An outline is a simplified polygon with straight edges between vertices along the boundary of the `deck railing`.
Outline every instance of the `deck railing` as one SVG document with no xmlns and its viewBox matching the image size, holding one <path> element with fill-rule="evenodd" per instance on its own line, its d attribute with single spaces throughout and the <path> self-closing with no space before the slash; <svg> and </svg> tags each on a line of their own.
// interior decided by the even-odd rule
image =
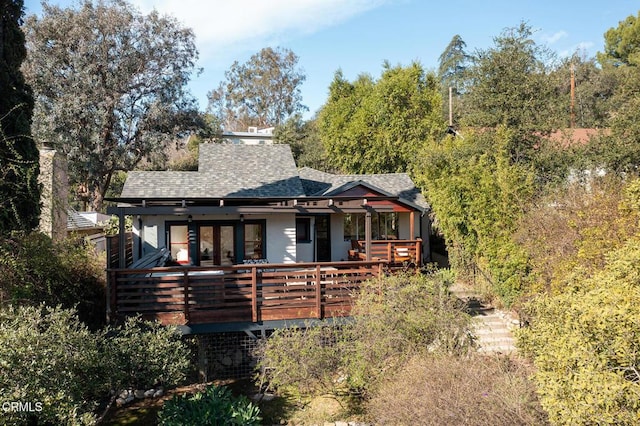
<svg viewBox="0 0 640 426">
<path fill-rule="evenodd" d="M 373 262 L 345 262 L 289 264 L 258 264 L 223 267 L 170 267 L 146 269 L 109 269 L 109 320 L 118 320 L 130 315 L 141 315 L 144 319 L 158 320 L 164 324 L 182 325 L 233 322 L 256 322 L 272 320 L 319 319 L 347 316 L 363 282 L 381 275 L 386 262 L 377 261 Z"/>
<path fill-rule="evenodd" d="M 411 264 L 417 267 L 421 267 L 422 251 L 422 239 L 415 240 L 371 240 L 371 260 L 380 260 L 388 262 L 392 266 L 401 266 L 405 264 Z M 349 259 L 354 260 L 360 259 L 364 261 L 367 257 L 365 240 L 358 240 L 353 249 L 349 251 Z"/>
</svg>

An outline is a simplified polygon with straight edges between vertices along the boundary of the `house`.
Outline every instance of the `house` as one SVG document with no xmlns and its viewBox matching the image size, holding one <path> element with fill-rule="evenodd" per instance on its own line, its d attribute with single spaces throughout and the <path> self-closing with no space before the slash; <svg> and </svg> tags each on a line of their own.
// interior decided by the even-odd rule
<svg viewBox="0 0 640 426">
<path fill-rule="evenodd" d="M 385 268 L 417 268 L 430 259 L 428 205 L 407 174 L 361 175 L 335 175 L 307 168 L 297 169 L 289 145 L 206 144 L 200 145 L 198 171 L 135 171 L 129 173 L 121 195 L 108 213 L 120 216 L 120 232 L 108 266 L 109 319 L 117 320 L 130 314 L 183 327 L 183 332 L 196 334 L 228 330 L 273 329 L 297 321 L 347 317 L 363 282 L 381 276 Z M 125 215 L 133 218 L 133 243 L 129 244 L 124 229 Z"/>
<path fill-rule="evenodd" d="M 222 140 L 227 143 L 238 144 L 256 145 L 269 144 L 273 144 L 273 135 L 274 127 L 263 128 L 261 129 L 257 127 L 249 127 L 247 132 L 229 131 L 222 132 Z"/>
<path fill-rule="evenodd" d="M 118 207 L 109 211 L 113 214 L 133 216 L 134 260 L 163 247 L 167 248 L 172 259 L 183 265 L 211 266 L 240 264 L 250 259 L 265 259 L 272 263 L 349 261 L 349 251 L 354 248 L 363 253 L 365 242 L 375 245 L 382 240 L 387 251 L 387 242 L 404 242 L 418 248 L 411 251 L 421 255 L 412 261 L 420 264 L 429 259 L 427 203 L 409 177 L 402 173 L 373 175 L 335 175 L 307 168 L 297 169 L 289 145 L 203 144 L 200 148 L 199 171 L 130 171 L 118 202 Z"/>
</svg>

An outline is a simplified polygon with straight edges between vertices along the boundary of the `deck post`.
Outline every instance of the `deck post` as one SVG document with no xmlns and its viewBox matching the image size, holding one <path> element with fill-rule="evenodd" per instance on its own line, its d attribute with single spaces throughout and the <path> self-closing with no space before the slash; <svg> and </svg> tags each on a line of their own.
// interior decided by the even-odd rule
<svg viewBox="0 0 640 426">
<path fill-rule="evenodd" d="M 422 252 L 421 254 L 422 248 L 422 241 L 419 237 L 416 242 L 416 264 L 419 268 L 421 265 L 421 264 L 422 258 L 421 260 Z"/>
<path fill-rule="evenodd" d="M 410 235 L 409 239 L 412 240 L 416 238 L 415 231 L 415 212 L 412 210 L 410 213 Z"/>
<path fill-rule="evenodd" d="M 190 320 L 189 303 L 189 279 L 188 272 L 186 269 L 183 273 L 183 285 L 184 307 L 184 315 L 185 323 L 188 324 Z"/>
<path fill-rule="evenodd" d="M 387 244 L 387 260 L 391 263 L 392 263 L 396 260 L 393 258 L 392 259 L 393 254 L 394 254 L 392 249 L 393 243 L 390 241 L 388 241 Z"/>
<path fill-rule="evenodd" d="M 366 261 L 369 262 L 372 260 L 371 252 L 372 246 L 372 218 L 371 211 L 367 210 L 365 217 L 365 243 Z"/>
<path fill-rule="evenodd" d="M 258 322 L 258 315 L 257 292 L 257 268 L 254 264 L 251 268 L 251 286 L 252 284 L 251 293 L 251 298 L 252 320 L 254 323 Z"/>
<path fill-rule="evenodd" d="M 316 305 L 316 316 L 318 319 L 322 319 L 322 302 L 321 297 L 322 299 L 321 282 L 321 267 L 318 263 L 316 266 L 316 272 L 315 283 L 316 287 L 315 291 Z"/>
</svg>

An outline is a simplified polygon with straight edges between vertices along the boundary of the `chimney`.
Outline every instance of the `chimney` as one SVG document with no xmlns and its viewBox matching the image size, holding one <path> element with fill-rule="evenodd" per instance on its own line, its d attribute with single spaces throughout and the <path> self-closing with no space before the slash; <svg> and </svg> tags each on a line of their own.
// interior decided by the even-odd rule
<svg viewBox="0 0 640 426">
<path fill-rule="evenodd" d="M 44 144 L 40 150 L 40 168 L 39 183 L 42 187 L 41 202 L 41 211 L 39 227 L 40 231 L 50 236 L 54 241 L 66 238 L 67 234 L 68 184 L 67 165 L 66 158 L 63 154 L 58 152 L 48 144 Z"/>
</svg>

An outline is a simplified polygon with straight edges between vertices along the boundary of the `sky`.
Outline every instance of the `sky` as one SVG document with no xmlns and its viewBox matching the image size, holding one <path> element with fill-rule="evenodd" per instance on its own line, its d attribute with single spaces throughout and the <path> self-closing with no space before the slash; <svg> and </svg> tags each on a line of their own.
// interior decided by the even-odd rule
<svg viewBox="0 0 640 426">
<path fill-rule="evenodd" d="M 448 0 L 435 2 L 423 0 L 128 0 L 144 14 L 156 8 L 159 13 L 173 16 L 185 26 L 194 29 L 199 55 L 198 66 L 203 72 L 192 78 L 190 89 L 204 111 L 207 106 L 207 93 L 224 81 L 224 73 L 236 61 L 243 63 L 265 46 L 289 48 L 299 57 L 298 65 L 307 77 L 301 88 L 304 103 L 309 109 L 304 118 L 311 118 L 327 99 L 328 89 L 336 71 L 341 69 L 346 79 L 353 80 L 363 72 L 379 78 L 384 60 L 395 65 L 408 65 L 417 60 L 427 70 L 437 70 L 439 57 L 454 36 L 458 35 L 465 41 L 468 54 L 493 47 L 495 38 L 508 28 L 518 27 L 523 21 L 533 29 L 536 43 L 546 46 L 563 58 L 578 51 L 590 58 L 604 49 L 604 33 L 630 15 L 638 16 L 640 0 Z M 25 14 L 41 14 L 40 0 L 25 0 Z M 77 0 L 48 0 L 49 4 L 67 7 L 77 6 Z"/>
</svg>

